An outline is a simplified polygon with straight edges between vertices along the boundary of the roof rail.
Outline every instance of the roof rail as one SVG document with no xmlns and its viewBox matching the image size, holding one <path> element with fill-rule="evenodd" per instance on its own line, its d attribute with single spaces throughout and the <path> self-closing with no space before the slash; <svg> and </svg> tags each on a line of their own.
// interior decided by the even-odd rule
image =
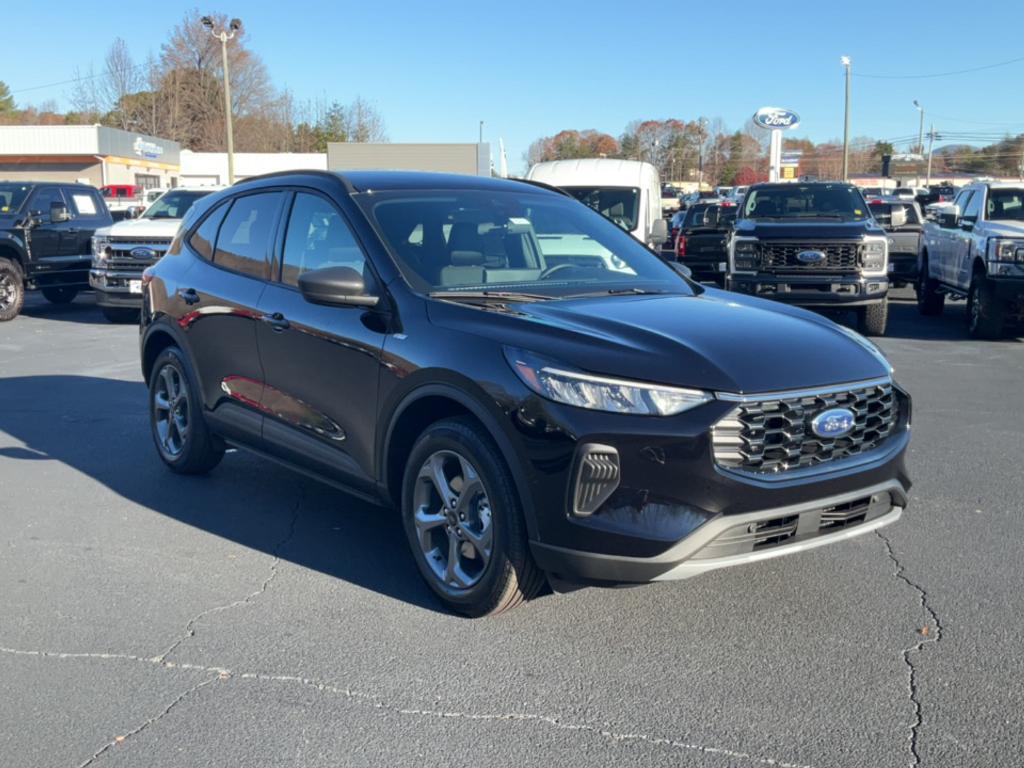
<svg viewBox="0 0 1024 768">
<path fill-rule="evenodd" d="M 252 181 L 256 181 L 275 178 L 284 176 L 305 175 L 314 175 L 341 181 L 349 194 L 355 194 L 357 191 L 345 176 L 340 173 L 319 169 L 293 169 L 288 170 L 275 171 L 249 177 L 236 181 L 234 185 L 242 184 Z"/>
</svg>

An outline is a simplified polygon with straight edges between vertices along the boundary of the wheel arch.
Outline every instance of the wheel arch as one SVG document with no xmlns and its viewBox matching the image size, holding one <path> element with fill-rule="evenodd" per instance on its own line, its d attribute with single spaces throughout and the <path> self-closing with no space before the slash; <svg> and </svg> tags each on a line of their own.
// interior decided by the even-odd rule
<svg viewBox="0 0 1024 768">
<path fill-rule="evenodd" d="M 181 332 L 174 326 L 167 322 L 156 321 L 149 326 L 144 335 L 140 347 L 140 362 L 144 380 L 148 385 L 153 366 L 159 354 L 172 345 L 178 347 L 187 358 L 193 373 L 200 383 L 200 398 L 202 391 L 202 373 L 198 368 Z"/>
<path fill-rule="evenodd" d="M 23 272 L 25 271 L 26 254 L 20 242 L 12 235 L 8 233 L 0 233 L 0 258 L 6 258 L 10 259 L 19 265 Z"/>
</svg>

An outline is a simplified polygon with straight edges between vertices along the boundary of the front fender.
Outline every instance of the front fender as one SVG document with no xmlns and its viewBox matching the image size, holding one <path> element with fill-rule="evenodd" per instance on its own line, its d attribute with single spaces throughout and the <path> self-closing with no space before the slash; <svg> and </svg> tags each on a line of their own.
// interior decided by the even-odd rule
<svg viewBox="0 0 1024 768">
<path fill-rule="evenodd" d="M 24 266 L 28 258 L 28 249 L 24 238 L 13 232 L 9 231 L 0 231 L 0 251 L 5 250 L 13 251 L 16 259 Z"/>
</svg>

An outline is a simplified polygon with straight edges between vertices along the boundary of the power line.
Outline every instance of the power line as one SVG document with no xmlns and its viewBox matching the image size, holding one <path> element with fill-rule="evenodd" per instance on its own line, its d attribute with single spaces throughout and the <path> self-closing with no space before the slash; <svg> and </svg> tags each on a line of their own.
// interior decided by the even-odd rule
<svg viewBox="0 0 1024 768">
<path fill-rule="evenodd" d="M 854 77 L 877 79 L 923 79 L 944 77 L 970 73 L 992 69 L 1005 66 L 1024 61 L 1024 56 L 1012 59 L 987 65 L 970 68 L 937 73 L 905 75 L 875 74 L 860 73 L 856 72 L 852 73 Z"/>
<path fill-rule="evenodd" d="M 40 90 L 92 80 L 100 78 L 106 77 L 110 74 L 106 70 L 90 75 L 76 77 L 68 80 L 59 81 L 43 85 L 32 86 L 18 89 L 12 89 L 9 91 L 12 95 L 22 93 Z M 126 69 L 125 71 L 142 70 L 149 66 L 148 62 L 143 62 Z"/>
</svg>

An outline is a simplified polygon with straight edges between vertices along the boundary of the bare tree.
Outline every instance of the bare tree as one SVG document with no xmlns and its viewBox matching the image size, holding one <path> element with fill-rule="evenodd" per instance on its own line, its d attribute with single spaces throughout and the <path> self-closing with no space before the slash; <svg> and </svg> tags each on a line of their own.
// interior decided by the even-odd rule
<svg viewBox="0 0 1024 768">
<path fill-rule="evenodd" d="M 117 127 L 127 130 L 132 126 L 133 116 L 125 107 L 127 97 L 141 90 L 144 80 L 143 74 L 133 61 L 125 41 L 121 38 L 116 38 L 110 47 L 104 61 L 105 68 L 97 88 L 104 106 L 111 114 L 111 119 Z"/>
</svg>

